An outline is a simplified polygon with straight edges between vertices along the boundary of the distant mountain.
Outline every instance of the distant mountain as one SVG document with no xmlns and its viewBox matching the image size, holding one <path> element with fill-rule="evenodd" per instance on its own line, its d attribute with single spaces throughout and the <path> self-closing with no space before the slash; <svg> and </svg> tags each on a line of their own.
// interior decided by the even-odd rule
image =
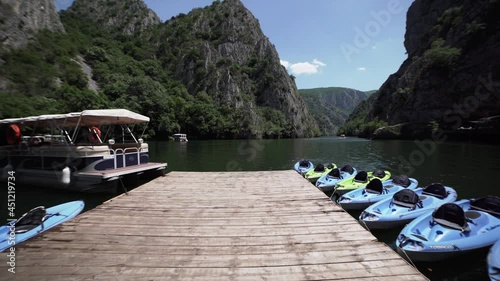
<svg viewBox="0 0 500 281">
<path fill-rule="evenodd" d="M 331 87 L 329 88 L 299 89 L 299 92 L 306 103 L 310 112 L 318 124 L 322 135 L 336 135 L 340 126 L 343 125 L 346 120 L 357 105 L 368 97 L 366 93 L 355 89 L 336 87 Z"/>
<path fill-rule="evenodd" d="M 368 104 L 362 104 L 349 119 L 344 127 L 349 134 L 378 138 L 434 138 L 438 135 L 440 140 L 453 137 L 490 140 L 493 138 L 500 139 L 500 127 L 491 122 L 483 126 L 476 125 L 500 114 L 500 97 L 499 93 L 500 69 L 500 17 L 500 1 L 486 0 L 435 1 L 429 0 L 415 0 L 407 12 L 407 23 L 404 43 L 408 56 L 397 72 L 391 75 Z"/>
</svg>

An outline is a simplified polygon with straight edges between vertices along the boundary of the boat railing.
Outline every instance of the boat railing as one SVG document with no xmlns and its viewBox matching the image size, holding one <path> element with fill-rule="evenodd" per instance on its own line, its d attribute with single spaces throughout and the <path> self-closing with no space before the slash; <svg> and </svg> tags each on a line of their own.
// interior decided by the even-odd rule
<svg viewBox="0 0 500 281">
<path fill-rule="evenodd" d="M 110 148 L 110 154 L 113 155 L 114 159 L 114 168 L 117 169 L 118 167 L 118 157 L 122 157 L 121 158 L 123 165 L 123 167 L 127 167 L 127 163 L 126 158 L 127 155 L 130 155 L 130 153 L 135 153 L 137 161 L 133 164 L 128 166 L 139 165 L 141 164 L 141 160 L 140 154 L 142 151 L 142 147 L 129 147 L 125 148 L 118 148 L 114 149 Z"/>
</svg>

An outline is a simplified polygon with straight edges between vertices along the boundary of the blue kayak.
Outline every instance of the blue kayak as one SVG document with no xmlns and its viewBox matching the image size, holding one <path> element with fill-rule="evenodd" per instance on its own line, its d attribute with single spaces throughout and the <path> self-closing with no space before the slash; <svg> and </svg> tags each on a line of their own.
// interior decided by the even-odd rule
<svg viewBox="0 0 500 281">
<path fill-rule="evenodd" d="M 418 182 L 416 179 L 401 175 L 382 183 L 378 178 L 373 179 L 365 188 L 353 190 L 341 196 L 337 202 L 346 210 L 362 210 L 375 203 L 393 196 L 397 192 L 404 189 L 410 189 L 415 190 L 418 186 Z"/>
<path fill-rule="evenodd" d="M 49 229 L 73 218 L 83 210 L 84 206 L 84 201 L 74 201 L 54 206 L 47 209 L 42 206 L 36 207 L 25 214 L 18 219 L 0 227 L 0 252 L 35 236 Z"/>
<path fill-rule="evenodd" d="M 488 271 L 490 279 L 494 281 L 500 281 L 500 237 L 499 239 L 490 250 L 488 256 L 487 260 L 488 262 Z"/>
<path fill-rule="evenodd" d="M 357 169 L 356 169 L 349 165 L 345 165 L 340 169 L 336 168 L 332 170 L 327 174 L 324 175 L 317 180 L 315 185 L 325 193 L 333 191 L 336 184 L 341 181 L 347 179 L 354 178 L 357 173 Z"/>
<path fill-rule="evenodd" d="M 491 196 L 475 200 L 461 200 L 454 203 L 443 204 L 438 208 L 419 217 L 407 225 L 400 233 L 396 241 L 397 251 L 404 257 L 413 261 L 437 261 L 447 259 L 466 254 L 479 249 L 486 249 L 497 241 L 500 237 L 500 198 Z"/>
<path fill-rule="evenodd" d="M 303 176 L 309 171 L 315 168 L 312 162 L 308 160 L 303 160 L 305 159 L 298 161 L 294 166 L 294 170 L 296 171 Z"/>
<path fill-rule="evenodd" d="M 376 203 L 366 208 L 361 214 L 359 218 L 361 224 L 370 229 L 385 229 L 397 227 L 407 223 L 421 215 L 433 210 L 443 204 L 453 202 L 457 199 L 457 193 L 453 188 L 444 186 L 440 184 L 432 184 L 424 188 L 418 188 L 414 190 L 408 189 L 404 189 L 399 191 L 392 196 Z"/>
</svg>

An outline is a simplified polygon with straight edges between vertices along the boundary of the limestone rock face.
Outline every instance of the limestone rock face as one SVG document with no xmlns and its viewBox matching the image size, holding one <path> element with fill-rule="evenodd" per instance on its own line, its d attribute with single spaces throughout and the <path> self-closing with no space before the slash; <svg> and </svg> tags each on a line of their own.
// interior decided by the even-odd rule
<svg viewBox="0 0 500 281">
<path fill-rule="evenodd" d="M 14 0 L 2 0 L 0 3 L 0 48 L 9 49 L 15 49 L 24 47 L 34 35 L 41 30 L 47 30 L 55 32 L 64 32 L 64 28 L 60 20 L 53 0 L 32 0 L 28 1 Z"/>
<path fill-rule="evenodd" d="M 162 28 L 158 43 L 159 47 L 158 56 L 164 63 L 187 87 L 189 92 L 193 95 L 203 92 L 211 96 L 218 106 L 242 111 L 242 115 L 248 118 L 249 129 L 248 134 L 254 137 L 259 137 L 261 133 L 256 129 L 265 119 L 259 110 L 272 109 L 281 112 L 289 124 L 289 136 L 296 137 L 312 136 L 314 130 L 318 132 L 316 123 L 309 113 L 304 102 L 298 93 L 294 80 L 280 63 L 280 58 L 274 46 L 261 30 L 259 22 L 239 0 L 228 0 L 221 2 L 215 1 L 211 6 L 194 10 L 186 15 L 182 14 L 166 22 Z"/>
<path fill-rule="evenodd" d="M 100 25 L 110 30 L 120 32 L 127 35 L 131 35 L 137 32 L 139 32 L 161 23 L 160 18 L 150 9 L 146 5 L 142 0 L 76 0 L 68 10 L 68 12 L 73 13 L 81 17 L 87 18 Z"/>
<path fill-rule="evenodd" d="M 370 105 L 365 121 L 377 119 L 386 122 L 390 125 L 414 123 L 418 124 L 433 123 L 432 127 L 452 132 L 470 121 L 500 114 L 500 99 L 499 95 L 500 85 L 500 27 L 498 15 L 500 11 L 500 3 L 496 1 L 482 0 L 444 1 L 416 0 L 408 10 L 405 43 L 408 56 L 398 71 L 390 76 L 380 89 L 376 99 Z M 403 131 L 401 136 L 405 137 Z"/>
</svg>

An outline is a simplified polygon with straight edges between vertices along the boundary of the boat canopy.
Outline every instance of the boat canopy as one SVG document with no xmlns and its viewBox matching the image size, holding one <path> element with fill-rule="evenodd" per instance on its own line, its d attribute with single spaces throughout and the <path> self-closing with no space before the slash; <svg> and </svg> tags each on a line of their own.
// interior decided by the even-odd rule
<svg viewBox="0 0 500 281">
<path fill-rule="evenodd" d="M 87 110 L 80 112 L 76 112 L 65 114 L 57 114 L 34 116 L 22 118 L 12 118 L 0 120 L 0 125 L 5 124 L 17 124 L 30 125 L 35 123 L 40 125 L 47 124 L 56 124 L 63 127 L 86 126 L 115 125 L 125 125 L 142 123 L 146 123 L 150 121 L 149 117 L 124 109 L 103 109 L 101 110 Z"/>
</svg>

